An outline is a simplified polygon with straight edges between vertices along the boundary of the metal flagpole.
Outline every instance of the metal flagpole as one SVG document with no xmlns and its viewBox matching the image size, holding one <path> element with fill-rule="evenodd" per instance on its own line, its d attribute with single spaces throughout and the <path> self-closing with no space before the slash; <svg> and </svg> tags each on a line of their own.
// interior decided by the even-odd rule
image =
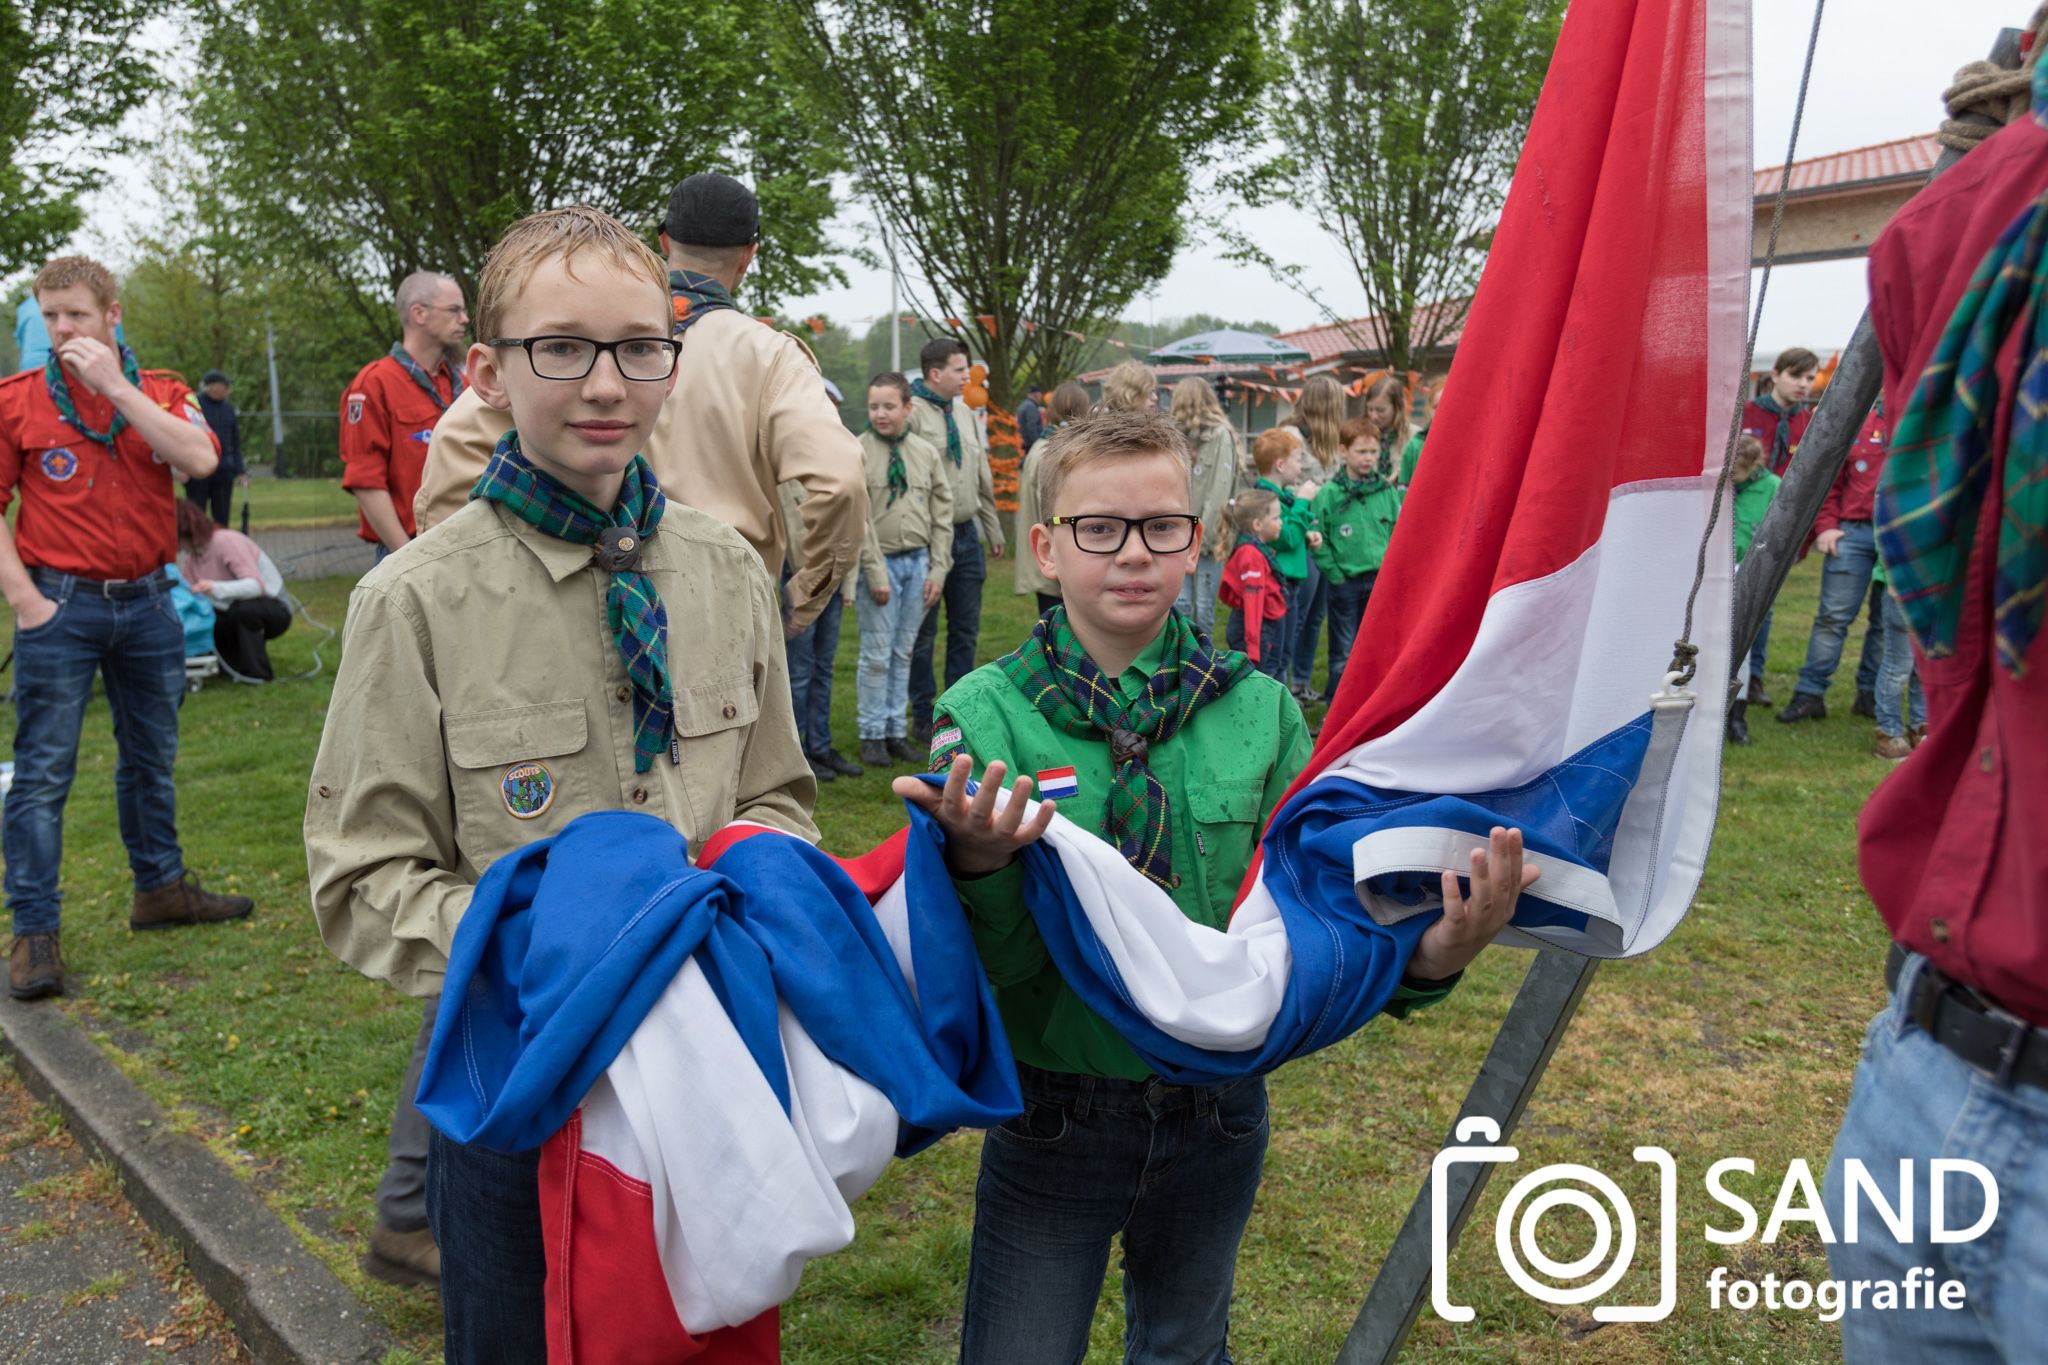
<svg viewBox="0 0 2048 1365">
<path fill-rule="evenodd" d="M 273 476 L 282 477 L 286 472 L 281 468 L 283 456 L 282 451 L 284 436 L 274 328 L 266 317 L 266 340 L 269 388 L 272 415 L 273 457 Z"/>
<path fill-rule="evenodd" d="M 1861 318 L 1735 579 L 1731 660 L 1745 656 L 1881 388 L 1881 361 L 1867 312 Z M 1450 1146 L 1463 1119 L 1482 1115 L 1499 1123 L 1501 1143 L 1509 1141 L 1600 962 L 1556 949 L 1538 951 L 1444 1142 Z M 1340 1365 L 1380 1365 L 1395 1360 L 1430 1290 L 1432 1183 L 1426 1178 L 1336 1358 Z M 1448 1242 L 1453 1246 L 1477 1205 L 1494 1165 L 1488 1162 L 1458 1162 L 1448 1168 L 1446 1198 Z M 1992 49 L 1991 60 L 2010 68 L 2018 67 L 2020 32 L 2007 28 Z M 1941 175 L 1964 155 L 1950 148 L 1943 153 L 1928 179 Z"/>
</svg>

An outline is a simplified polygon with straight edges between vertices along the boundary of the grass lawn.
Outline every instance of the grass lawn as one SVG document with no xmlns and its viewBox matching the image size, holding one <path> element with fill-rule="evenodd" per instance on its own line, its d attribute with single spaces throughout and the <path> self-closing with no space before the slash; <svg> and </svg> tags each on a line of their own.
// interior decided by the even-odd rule
<svg viewBox="0 0 2048 1365">
<path fill-rule="evenodd" d="M 1699 1175 L 1715 1158 L 1748 1155 L 1763 1175 L 1729 1184 L 1766 1210 L 1789 1159 L 1822 1169 L 1845 1101 L 1864 1023 L 1880 1002 L 1885 932 L 1856 881 L 1853 817 L 1887 767 L 1870 755 L 1871 724 L 1849 717 L 1846 672 L 1833 691 L 1835 717 L 1791 728 L 1757 716 L 1753 749 L 1730 752 L 1710 873 L 1690 919 L 1652 956 L 1601 970 L 1518 1133 L 1523 1165 L 1572 1160 L 1610 1171 L 1650 1209 L 1631 1149 L 1646 1142 L 1670 1148 L 1680 1163 L 1679 1312 L 1663 1324 L 1599 1326 L 1580 1310 L 1547 1308 L 1522 1298 L 1495 1262 L 1489 1232 L 1510 1180 L 1495 1180 L 1451 1271 L 1477 1322 L 1453 1326 L 1424 1309 L 1405 1358 L 1424 1361 L 1832 1361 L 1840 1358 L 1839 1332 L 1809 1314 L 1709 1311 L 1703 1281 L 1717 1263 L 1741 1277 L 1826 1277 L 1822 1247 L 1796 1229 L 1772 1246 L 1711 1247 L 1698 1230 L 1734 1217 L 1705 1198 Z M 205 1135 L 402 1338 L 429 1360 L 439 1356 L 436 1296 L 375 1284 L 356 1270 L 395 1090 L 419 1008 L 339 964 L 318 941 L 308 903 L 299 823 L 332 673 L 260 689 L 212 682 L 183 709 L 179 811 L 188 864 L 211 883 L 255 895 L 259 913 L 237 926 L 136 936 L 124 926 L 130 886 L 113 807 L 114 748 L 103 700 L 92 703 L 67 822 L 65 948 L 78 993 L 64 1003 L 180 1122 Z M 1528 961 L 1503 949 L 1484 956 L 1449 1001 L 1406 1023 L 1385 1021 L 1272 1077 L 1273 1135 L 1263 1190 L 1242 1251 L 1233 1319 L 1233 1350 L 1244 1361 L 1328 1361 L 1335 1354 Z M 783 1317 L 792 1362 L 937 1362 L 955 1357 L 979 1135 L 962 1133 L 895 1167 L 862 1204 L 856 1245 L 813 1266 Z M 901 823 L 883 774 L 825 787 L 818 817 L 832 851 L 863 849 Z M 1779 606 L 1769 685 L 1782 702 L 1802 654 L 1819 581 L 1814 563 L 1797 569 Z M 1026 631 L 1028 604 L 992 590 L 984 617 L 983 658 L 994 657 Z M 834 718 L 844 748 L 853 740 L 855 627 L 848 613 L 839 656 Z M 295 507 L 347 507 L 337 487 L 309 482 L 258 486 L 265 519 L 285 489 Z M 1118 1358 L 1121 1308 L 1114 1271 L 1096 1323 L 1093 1358 Z M 350 583 L 321 579 L 294 585 L 316 617 L 340 621 Z M 306 667 L 312 634 L 297 628 L 272 646 L 281 675 Z M 1654 1299 L 1642 1255 L 1626 1287 Z"/>
<path fill-rule="evenodd" d="M 253 478 L 248 488 L 236 490 L 231 523 L 239 528 L 242 504 L 248 503 L 252 528 L 274 529 L 339 523 L 354 524 L 358 511 L 354 496 L 342 488 L 338 478 Z"/>
</svg>

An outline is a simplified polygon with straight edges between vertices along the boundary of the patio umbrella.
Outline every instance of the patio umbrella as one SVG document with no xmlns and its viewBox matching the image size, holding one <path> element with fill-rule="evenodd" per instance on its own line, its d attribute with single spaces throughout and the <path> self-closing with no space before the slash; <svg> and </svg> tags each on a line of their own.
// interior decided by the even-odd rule
<svg viewBox="0 0 2048 1365">
<path fill-rule="evenodd" d="M 1290 365 L 1306 363 L 1312 358 L 1307 351 L 1272 337 L 1236 329 L 1217 329 L 1183 338 L 1150 352 L 1147 358 L 1153 364 L 1198 363 L 1203 360 L 1240 365 Z"/>
</svg>

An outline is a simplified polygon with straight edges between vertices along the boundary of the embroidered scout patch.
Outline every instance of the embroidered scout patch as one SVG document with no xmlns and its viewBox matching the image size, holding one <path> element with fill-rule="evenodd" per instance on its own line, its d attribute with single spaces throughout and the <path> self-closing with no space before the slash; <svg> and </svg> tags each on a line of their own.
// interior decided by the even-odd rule
<svg viewBox="0 0 2048 1365">
<path fill-rule="evenodd" d="M 366 400 L 366 395 L 361 393 L 352 393 L 347 396 L 346 405 L 346 419 L 350 425 L 359 424 L 362 417 Z"/>
<path fill-rule="evenodd" d="M 961 729 L 956 726 L 950 726 L 933 732 L 930 742 L 930 755 L 935 758 L 943 752 L 964 743 Z"/>
<path fill-rule="evenodd" d="M 202 430 L 209 430 L 207 421 L 196 397 L 187 394 L 184 404 L 184 416 L 189 423 Z"/>
<path fill-rule="evenodd" d="M 1035 775 L 1036 794 L 1042 799 L 1064 799 L 1078 795 L 1077 771 L 1072 765 L 1039 771 Z"/>
<path fill-rule="evenodd" d="M 79 462 L 75 454 L 68 449 L 59 447 L 46 450 L 41 457 L 40 464 L 43 474 L 54 482 L 65 482 L 72 478 L 78 470 Z"/>
<path fill-rule="evenodd" d="M 536 818 L 548 809 L 556 792 L 552 775 L 545 765 L 536 760 L 509 765 L 501 780 L 501 789 L 508 812 L 516 818 L 524 820 Z"/>
<path fill-rule="evenodd" d="M 1355 528 L 1353 524 L 1347 522 L 1340 525 L 1338 531 L 1340 538 L 1349 538 L 1354 534 Z"/>
<path fill-rule="evenodd" d="M 415 443 L 427 444 L 431 441 L 432 427 L 424 430 L 415 431 L 408 439 Z"/>
</svg>

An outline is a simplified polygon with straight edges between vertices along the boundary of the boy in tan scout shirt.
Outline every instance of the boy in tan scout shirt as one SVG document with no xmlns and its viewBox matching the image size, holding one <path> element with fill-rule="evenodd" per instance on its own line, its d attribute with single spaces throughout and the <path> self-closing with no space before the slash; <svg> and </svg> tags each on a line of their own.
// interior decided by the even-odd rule
<svg viewBox="0 0 2048 1365">
<path fill-rule="evenodd" d="M 860 558 L 863 586 L 858 597 L 861 644 L 858 677 L 858 716 L 863 764 L 922 763 L 926 753 L 909 743 L 907 713 L 913 648 L 925 612 L 938 601 L 951 568 L 954 489 L 937 450 L 910 430 L 912 387 L 899 373 L 876 375 L 868 388 L 869 429 L 861 435 L 869 505 L 868 527 Z"/>
<path fill-rule="evenodd" d="M 418 996 L 439 990 L 456 930 L 479 877 L 494 860 L 594 810 L 646 811 L 672 823 L 695 844 L 738 817 L 811 838 L 815 787 L 794 728 L 776 589 L 755 551 L 732 528 L 665 498 L 638 452 L 676 375 L 662 265 L 623 225 L 593 209 L 574 207 L 535 215 L 512 226 L 491 254 L 480 282 L 478 343 L 468 353 L 472 386 L 515 419 L 467 506 L 367 574 L 351 598 L 342 664 L 311 782 L 305 828 L 314 906 L 325 942 L 349 964 Z M 451 1362 L 545 1360 L 538 1152 L 506 1153 L 453 1143 L 435 1132 L 428 1153 L 428 1215 L 440 1250 L 446 1357 Z"/>
</svg>

